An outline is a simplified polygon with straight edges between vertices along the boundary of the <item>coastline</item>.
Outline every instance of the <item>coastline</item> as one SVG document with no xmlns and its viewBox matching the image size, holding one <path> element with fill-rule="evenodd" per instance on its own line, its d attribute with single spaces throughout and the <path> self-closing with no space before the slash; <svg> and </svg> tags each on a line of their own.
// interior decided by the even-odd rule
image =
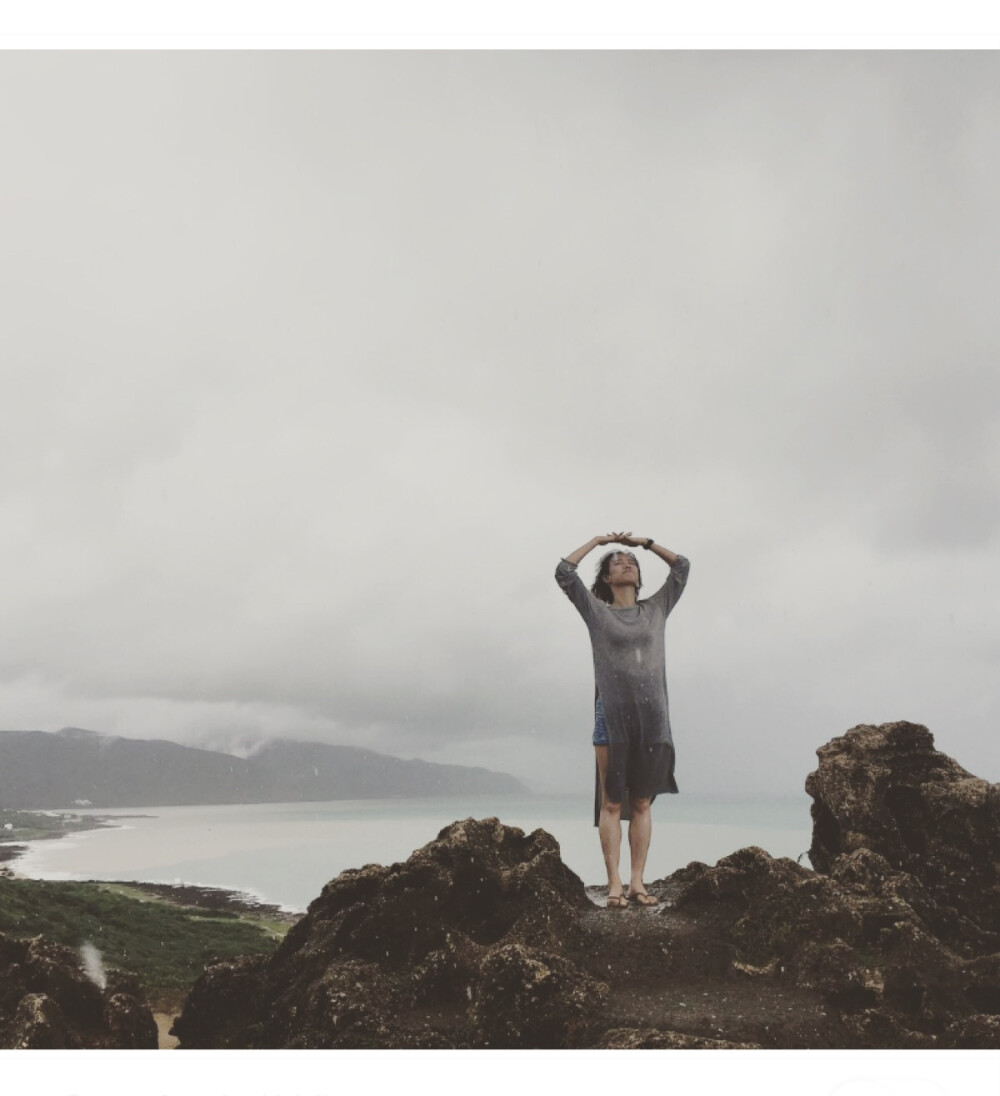
<svg viewBox="0 0 1000 1096">
<path fill-rule="evenodd" d="M 136 911 L 149 904 L 171 907 L 179 917 L 193 917 L 197 923 L 231 923 L 233 932 L 239 926 L 255 926 L 277 940 L 305 914 L 265 902 L 251 893 L 230 889 L 186 883 L 76 878 L 69 880 L 47 880 L 17 870 L 18 862 L 37 841 L 47 841 L 104 828 L 113 828 L 124 818 L 146 817 L 150 815 L 80 816 L 64 812 L 0 812 L 0 817 L 9 820 L 16 813 L 19 824 L 16 830 L 2 831 L 6 840 L 0 840 L 0 878 L 18 887 L 47 882 L 56 888 L 83 886 L 89 894 L 105 893 L 119 902 L 130 901 L 138 904 Z M 155 1027 L 157 1050 L 175 1049 L 179 1042 L 170 1029 L 192 986 L 148 979 L 142 975 L 142 991 Z M 101 900 L 94 898 L 85 901 L 94 904 Z M 60 897 L 53 897 L 52 902 L 61 903 Z"/>
<path fill-rule="evenodd" d="M 99 881 L 104 885 L 116 885 L 140 890 L 155 897 L 180 906 L 195 907 L 218 913 L 231 913 L 235 916 L 248 914 L 291 925 L 300 920 L 305 913 L 262 901 L 249 892 L 232 890 L 223 888 L 182 883 L 163 883 L 121 880 L 123 881 Z"/>
<path fill-rule="evenodd" d="M 440 800 L 379 800 L 253 805 L 219 805 L 149 808 L 147 818 L 130 823 L 105 810 L 93 814 L 112 815 L 115 828 L 102 836 L 82 836 L 60 847 L 33 845 L 12 865 L 19 876 L 55 880 L 131 880 L 241 892 L 262 905 L 275 905 L 290 913 L 304 912 L 326 884 L 343 872 L 368 864 L 401 863 L 455 819 L 494 817 L 527 833 L 543 828 L 557 839 L 563 861 L 587 884 L 599 885 L 607 876 L 596 835 L 577 797 L 538 797 L 529 804 Z M 709 800 L 694 795 L 663 803 L 654 824 L 663 830 L 646 871 L 664 877 L 694 861 L 712 863 L 739 847 L 754 843 L 776 855 L 801 859 L 809 844 L 808 812 L 793 800 Z"/>
<path fill-rule="evenodd" d="M 15 864 L 29 851 L 32 843 L 58 839 L 73 834 L 111 827 L 115 825 L 109 816 L 84 816 L 69 811 L 49 810 L 12 810 L 0 809 L 0 824 L 4 828 L 0 832 L 0 873 L 18 878 L 20 874 L 5 865 Z"/>
<path fill-rule="evenodd" d="M 182 825 L 126 825 L 93 846 L 129 838 L 127 854 L 87 860 L 73 847 L 25 861 L 30 867 L 83 865 L 106 878 L 143 872 L 144 857 L 174 883 L 61 882 L 26 878 L 1 882 L 3 929 L 12 939 L 0 1033 L 8 1046 L 156 1046 L 156 1025 L 143 998 L 159 1014 L 161 1046 L 171 1031 L 183 1049 L 660 1049 L 979 1050 L 1000 1044 L 996 839 L 1000 831 L 1000 786 L 974 776 L 935 748 L 927 727 L 898 722 L 856 727 L 817 750 L 820 765 L 805 778 L 813 826 L 808 854 L 812 867 L 754 844 L 647 877 L 657 908 L 602 909 L 600 888 L 583 884 L 555 834 L 540 826 L 529 831 L 494 817 L 455 820 L 403 860 L 374 860 L 341 872 L 325 836 L 304 850 L 330 874 L 293 929 L 252 911 L 267 905 L 235 889 L 236 869 L 227 889 L 179 881 L 218 870 L 227 847 L 217 830 L 245 822 L 228 808 L 182 818 Z M 243 867 L 256 866 L 262 850 L 293 868 L 303 832 L 274 833 L 292 808 L 281 806 L 249 828 Z M 81 973 L 80 949 L 96 941 L 109 975 L 103 1011 L 79 1003 L 94 992 Z M 358 853 L 373 811 L 336 817 L 338 853 Z M 63 1019 L 78 1016 L 86 1022 L 67 1029 Z M 4 825 L 8 846 L 21 835 Z M 40 1012 L 39 993 L 52 999 Z"/>
<path fill-rule="evenodd" d="M 80 876 L 69 881 L 127 887 L 179 906 L 195 907 L 217 913 L 246 914 L 293 925 L 305 912 L 268 902 L 253 892 L 187 882 L 159 882 L 122 879 L 110 880 L 94 880 Z M 9 832 L 11 838 L 0 841 L 0 875 L 16 879 L 38 878 L 17 871 L 16 865 L 30 849 L 31 843 L 58 839 L 77 833 L 116 827 L 122 819 L 152 817 L 148 814 L 82 816 L 66 811 L 0 811 L 0 821 L 16 814 L 22 822 L 28 815 L 51 821 L 56 824 L 34 827 L 23 825 Z M 26 831 L 31 836 L 23 837 L 18 830 Z"/>
</svg>

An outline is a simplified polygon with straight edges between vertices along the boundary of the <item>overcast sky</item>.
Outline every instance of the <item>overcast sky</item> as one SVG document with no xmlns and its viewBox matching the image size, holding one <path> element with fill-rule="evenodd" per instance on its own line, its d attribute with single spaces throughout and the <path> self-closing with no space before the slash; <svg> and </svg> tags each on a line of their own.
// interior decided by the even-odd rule
<svg viewBox="0 0 1000 1096">
<path fill-rule="evenodd" d="M 63 726 L 244 750 L 266 737 L 309 738 L 509 771 L 543 790 L 592 792 L 592 672 L 586 628 L 551 577 L 557 561 L 595 534 L 625 527 L 690 557 L 691 584 L 668 624 L 668 676 L 681 792 L 798 795 L 820 745 L 859 723 L 906 719 L 929 725 L 939 747 L 977 775 L 1000 781 L 1000 582 L 1000 385 L 998 308 L 1000 78 L 996 53 L 288 53 L 8 53 L 0 57 L 3 374 L 0 441 L 0 728 L 55 730 Z M 643 554 L 646 593 L 662 583 L 667 567 Z"/>
</svg>

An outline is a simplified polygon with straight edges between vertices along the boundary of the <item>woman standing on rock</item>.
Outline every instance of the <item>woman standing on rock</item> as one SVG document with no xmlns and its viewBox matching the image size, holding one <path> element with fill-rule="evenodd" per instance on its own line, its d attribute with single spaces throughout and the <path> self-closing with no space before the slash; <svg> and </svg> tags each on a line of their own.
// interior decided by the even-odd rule
<svg viewBox="0 0 1000 1096">
<path fill-rule="evenodd" d="M 689 560 L 655 544 L 652 538 L 633 537 L 629 532 L 595 537 L 559 562 L 555 579 L 579 611 L 590 631 L 596 683 L 594 743 L 596 758 L 595 816 L 608 875 L 608 907 L 624 908 L 631 899 L 639 905 L 654 906 L 658 901 L 645 890 L 643 875 L 651 834 L 651 803 L 658 793 L 677 793 L 665 671 L 664 622 L 684 590 L 689 570 Z M 601 559 L 594 584 L 589 592 L 577 574 L 577 566 L 594 547 L 614 543 L 649 550 L 669 564 L 671 572 L 663 586 L 649 598 L 637 601 L 641 578 L 638 561 L 630 551 L 611 551 Z M 622 819 L 628 820 L 631 863 L 629 890 L 626 896 L 619 872 Z"/>
</svg>

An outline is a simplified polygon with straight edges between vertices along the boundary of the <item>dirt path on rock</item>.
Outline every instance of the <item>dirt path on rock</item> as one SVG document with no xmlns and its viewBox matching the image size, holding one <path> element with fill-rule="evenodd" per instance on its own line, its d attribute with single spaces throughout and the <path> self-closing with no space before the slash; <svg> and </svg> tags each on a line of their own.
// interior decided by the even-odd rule
<svg viewBox="0 0 1000 1096">
<path fill-rule="evenodd" d="M 179 1042 L 177 1038 L 169 1034 L 169 1030 L 173 1023 L 174 1015 L 161 1012 L 154 1012 L 154 1018 L 157 1026 L 158 1040 L 158 1049 L 162 1050 L 176 1048 Z"/>
<path fill-rule="evenodd" d="M 649 892 L 664 900 L 658 908 L 605 908 L 603 888 L 588 888 L 588 895 L 596 906 L 581 917 L 583 964 L 591 975 L 605 982 L 611 990 L 606 1012 L 611 1027 L 674 1032 L 705 1039 L 776 1048 L 817 1048 L 838 1046 L 842 1035 L 837 1018 L 829 1015 L 820 995 L 774 979 L 775 972 L 758 972 L 736 962 L 733 953 L 721 944 L 704 917 L 697 921 L 672 907 L 670 883 L 650 884 Z"/>
</svg>

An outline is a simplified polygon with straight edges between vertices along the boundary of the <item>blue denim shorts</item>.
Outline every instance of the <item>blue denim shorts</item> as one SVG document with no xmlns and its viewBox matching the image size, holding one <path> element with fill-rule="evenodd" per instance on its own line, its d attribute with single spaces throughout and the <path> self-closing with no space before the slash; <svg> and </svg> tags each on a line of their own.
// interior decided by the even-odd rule
<svg viewBox="0 0 1000 1096">
<path fill-rule="evenodd" d="M 602 701 L 598 695 L 595 707 L 595 722 L 592 741 L 593 746 L 605 745 L 609 745 L 609 736 Z"/>
</svg>

